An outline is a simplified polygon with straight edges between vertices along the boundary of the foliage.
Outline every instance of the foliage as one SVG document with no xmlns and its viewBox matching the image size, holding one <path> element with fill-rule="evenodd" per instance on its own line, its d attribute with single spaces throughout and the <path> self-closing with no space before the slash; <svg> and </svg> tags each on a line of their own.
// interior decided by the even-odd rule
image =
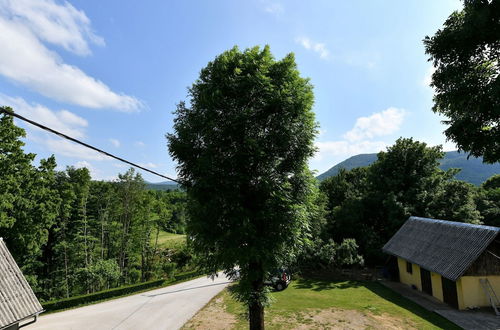
<svg viewBox="0 0 500 330">
<path fill-rule="evenodd" d="M 192 243 L 207 271 L 215 273 L 219 268 L 230 274 L 239 265 L 241 274 L 239 297 L 249 305 L 251 326 L 255 326 L 252 320 L 262 321 L 263 314 L 262 303 L 265 299 L 263 280 L 270 271 L 289 261 L 304 240 L 309 218 L 307 203 L 313 183 L 307 168 L 307 160 L 314 152 L 313 140 L 316 132 L 316 125 L 312 110 L 313 98 L 312 87 L 308 80 L 300 77 L 292 53 L 279 61 L 274 60 L 268 47 L 248 49 L 242 52 L 236 47 L 219 55 L 202 70 L 199 78 L 189 90 L 190 106 L 182 101 L 177 108 L 174 126 L 175 134 L 167 134 L 171 156 L 178 161 L 179 176 L 189 195 L 189 212 L 188 231 L 192 238 Z M 260 315 L 258 320 L 253 318 L 254 312 Z"/>
<path fill-rule="evenodd" d="M 320 239 L 316 239 L 313 244 L 304 249 L 302 254 L 299 257 L 295 266 L 295 269 L 302 271 L 325 269 L 334 270 L 338 270 L 346 267 L 359 266 L 363 266 L 364 262 L 363 257 L 358 254 L 358 245 L 354 239 L 345 239 L 339 244 L 335 242 L 331 239 L 326 242 Z"/>
<path fill-rule="evenodd" d="M 483 156 L 485 162 L 493 163 L 500 161 L 500 61 L 500 45 L 498 41 L 500 37 L 500 2 L 495 0 L 464 0 L 464 10 L 452 13 L 445 22 L 443 28 L 437 31 L 435 35 L 424 39 L 425 49 L 436 69 L 432 77 L 431 86 L 435 88 L 434 105 L 433 110 L 447 117 L 444 123 L 450 125 L 445 131 L 447 138 L 455 142 L 460 149 L 466 151 L 475 156 Z"/>
<path fill-rule="evenodd" d="M 146 191 L 141 176 L 131 170 L 119 175 L 119 180 L 112 182 L 92 181 L 88 169 L 68 167 L 65 171 L 57 171 L 55 158 L 42 159 L 37 167 L 32 164 L 36 155 L 23 152 L 22 138 L 25 134 L 23 129 L 15 126 L 11 116 L 3 114 L 0 119 L 0 233 L 35 292 L 42 300 L 73 296 L 108 289 L 119 285 L 147 281 L 171 275 L 178 269 L 164 271 L 162 265 L 170 262 L 177 255 L 182 255 L 182 269 L 188 270 L 193 268 L 189 250 L 181 249 L 185 245 L 185 236 L 180 235 L 175 244 L 168 247 L 161 246 L 157 239 L 164 228 L 171 228 L 178 232 L 184 232 L 186 217 L 186 193 L 178 191 Z"/>
<path fill-rule="evenodd" d="M 31 165 L 36 155 L 22 151 L 24 144 L 20 139 L 25 136 L 25 131 L 14 125 L 13 119 L 11 115 L 1 114 L 0 120 L 0 237 L 3 237 L 15 259 L 21 264 L 21 268 L 28 274 L 27 278 L 35 289 L 39 286 L 38 280 L 34 273 L 40 265 L 37 259 L 42 253 L 41 247 L 48 241 L 48 230 L 52 225 L 57 214 L 58 196 L 55 192 L 55 158 L 42 159 L 38 167 Z M 12 112 L 12 108 L 4 108 L 8 111 Z"/>
<path fill-rule="evenodd" d="M 484 224 L 492 226 L 500 226 L 500 174 L 493 176 L 484 183 L 481 188 L 477 198 L 478 209 L 479 209 L 483 218 Z"/>
<path fill-rule="evenodd" d="M 466 182 L 455 180 L 442 182 L 434 195 L 433 199 L 430 204 L 431 212 L 434 218 L 443 219 L 452 221 L 465 222 L 477 224 L 481 224 L 482 217 L 476 205 L 476 197 L 478 188 Z"/>
<path fill-rule="evenodd" d="M 488 224 L 496 224 L 499 207 L 498 190 L 488 190 L 483 187 L 495 186 L 496 178 L 489 179 L 482 187 L 477 187 L 465 182 L 452 179 L 459 170 L 453 169 L 442 171 L 438 167 L 442 153 L 439 147 L 428 147 L 425 143 L 401 138 L 385 152 L 378 153 L 378 160 L 370 166 L 349 171 L 342 170 L 335 176 L 323 180 L 319 186 L 326 199 L 326 224 L 321 236 L 325 241 L 331 239 L 337 243 L 347 238 L 354 238 L 359 245 L 359 252 L 371 266 L 383 262 L 384 258 L 380 249 L 394 234 L 410 215 L 471 223 L 480 223 L 484 218 Z"/>
<path fill-rule="evenodd" d="M 367 199 L 369 205 L 373 205 L 373 225 L 377 226 L 381 232 L 383 241 L 387 241 L 410 215 L 428 216 L 429 203 L 433 200 L 432 190 L 441 180 L 451 177 L 451 173 L 446 174 L 438 168 L 439 161 L 444 155 L 441 150 L 441 146 L 429 147 L 424 143 L 405 138 L 399 138 L 393 146 L 388 147 L 386 152 L 379 152 L 377 161 L 370 167 L 368 179 L 370 183 Z"/>
</svg>

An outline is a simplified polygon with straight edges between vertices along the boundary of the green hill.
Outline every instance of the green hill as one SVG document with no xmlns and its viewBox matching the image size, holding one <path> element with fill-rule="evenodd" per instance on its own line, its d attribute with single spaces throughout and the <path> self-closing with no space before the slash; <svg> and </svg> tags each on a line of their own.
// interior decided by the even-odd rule
<svg viewBox="0 0 500 330">
<path fill-rule="evenodd" d="M 446 170 L 450 168 L 458 168 L 462 170 L 456 175 L 457 179 L 472 183 L 472 184 L 479 185 L 493 175 L 500 173 L 500 163 L 490 164 L 484 164 L 481 157 L 479 158 L 471 157 L 467 160 L 467 154 L 455 151 L 445 152 L 445 157 L 442 159 L 440 167 L 441 169 Z M 338 173 L 341 168 L 349 170 L 357 167 L 368 166 L 377 160 L 377 154 L 373 154 L 362 154 L 351 157 L 340 163 L 334 166 L 325 172 L 316 177 L 320 180 L 323 180 Z"/>
<path fill-rule="evenodd" d="M 169 190 L 175 190 L 179 189 L 179 185 L 177 183 L 170 181 L 166 181 L 164 182 L 160 182 L 156 183 L 146 182 L 146 189 L 153 190 L 160 190 L 164 191 Z"/>
</svg>

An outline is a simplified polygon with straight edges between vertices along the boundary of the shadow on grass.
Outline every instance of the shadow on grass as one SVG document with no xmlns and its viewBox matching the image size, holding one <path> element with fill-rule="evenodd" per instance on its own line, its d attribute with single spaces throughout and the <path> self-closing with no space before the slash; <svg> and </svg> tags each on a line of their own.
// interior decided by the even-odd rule
<svg viewBox="0 0 500 330">
<path fill-rule="evenodd" d="M 421 306 L 414 302 L 404 297 L 379 283 L 375 282 L 365 282 L 364 286 L 371 291 L 382 298 L 395 304 L 402 308 L 403 308 L 424 319 L 436 326 L 445 329 L 463 329 L 445 318 L 433 312 L 427 310 Z"/>
<path fill-rule="evenodd" d="M 406 298 L 377 282 L 369 281 L 357 281 L 351 280 L 330 274 L 310 274 L 297 279 L 296 277 L 294 286 L 298 289 L 308 289 L 314 291 L 319 291 L 337 289 L 343 289 L 363 287 L 369 290 L 383 299 L 409 311 L 437 327 L 444 329 L 463 329 L 445 318 L 433 312 L 429 311 L 416 303 Z"/>
<path fill-rule="evenodd" d="M 308 289 L 314 291 L 320 291 L 336 289 L 341 289 L 354 288 L 365 285 L 364 283 L 356 281 L 344 280 L 338 280 L 328 281 L 324 279 L 312 278 L 299 278 L 295 280 L 294 287 L 298 289 Z"/>
</svg>

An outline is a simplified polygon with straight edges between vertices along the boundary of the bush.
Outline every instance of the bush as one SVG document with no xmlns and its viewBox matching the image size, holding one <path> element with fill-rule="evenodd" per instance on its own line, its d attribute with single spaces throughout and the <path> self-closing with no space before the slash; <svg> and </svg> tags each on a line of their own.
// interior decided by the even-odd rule
<svg viewBox="0 0 500 330">
<path fill-rule="evenodd" d="M 343 267 L 361 266 L 365 263 L 363 257 L 358 254 L 358 246 L 354 239 L 345 239 L 339 244 L 330 239 L 327 243 L 319 239 L 304 249 L 304 250 L 298 258 L 296 267 L 300 270 L 307 270 L 331 269 L 329 270 L 339 269 Z"/>
<path fill-rule="evenodd" d="M 177 267 L 176 263 L 170 262 L 169 263 L 165 263 L 162 265 L 162 269 L 164 273 L 169 279 L 174 277 Z"/>
</svg>

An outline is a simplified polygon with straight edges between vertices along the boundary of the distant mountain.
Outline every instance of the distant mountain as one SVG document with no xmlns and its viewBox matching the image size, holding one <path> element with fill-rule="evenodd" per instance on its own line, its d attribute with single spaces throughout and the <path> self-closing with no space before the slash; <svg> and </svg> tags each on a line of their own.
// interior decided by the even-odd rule
<svg viewBox="0 0 500 330">
<path fill-rule="evenodd" d="M 445 157 L 442 159 L 440 167 L 441 169 L 446 170 L 450 168 L 458 168 L 462 170 L 456 175 L 457 179 L 472 183 L 472 184 L 479 185 L 493 175 L 500 174 L 500 163 L 490 164 L 484 164 L 481 157 L 477 158 L 473 157 L 467 158 L 467 154 L 455 151 L 445 152 Z M 340 163 L 334 166 L 325 172 L 316 177 L 320 180 L 323 180 L 338 173 L 341 168 L 344 168 L 348 170 L 358 167 L 368 166 L 377 160 L 377 154 L 362 154 L 351 157 Z"/>
<path fill-rule="evenodd" d="M 153 190 L 160 190 L 164 191 L 169 190 L 175 190 L 179 189 L 179 185 L 176 183 L 172 181 L 167 181 L 155 183 L 147 182 L 146 180 L 146 189 Z"/>
<path fill-rule="evenodd" d="M 349 170 L 354 168 L 367 166 L 371 164 L 377 160 L 377 153 L 371 154 L 360 154 L 349 158 L 339 163 L 317 177 L 320 181 L 332 176 L 334 176 L 343 168 Z"/>
</svg>

